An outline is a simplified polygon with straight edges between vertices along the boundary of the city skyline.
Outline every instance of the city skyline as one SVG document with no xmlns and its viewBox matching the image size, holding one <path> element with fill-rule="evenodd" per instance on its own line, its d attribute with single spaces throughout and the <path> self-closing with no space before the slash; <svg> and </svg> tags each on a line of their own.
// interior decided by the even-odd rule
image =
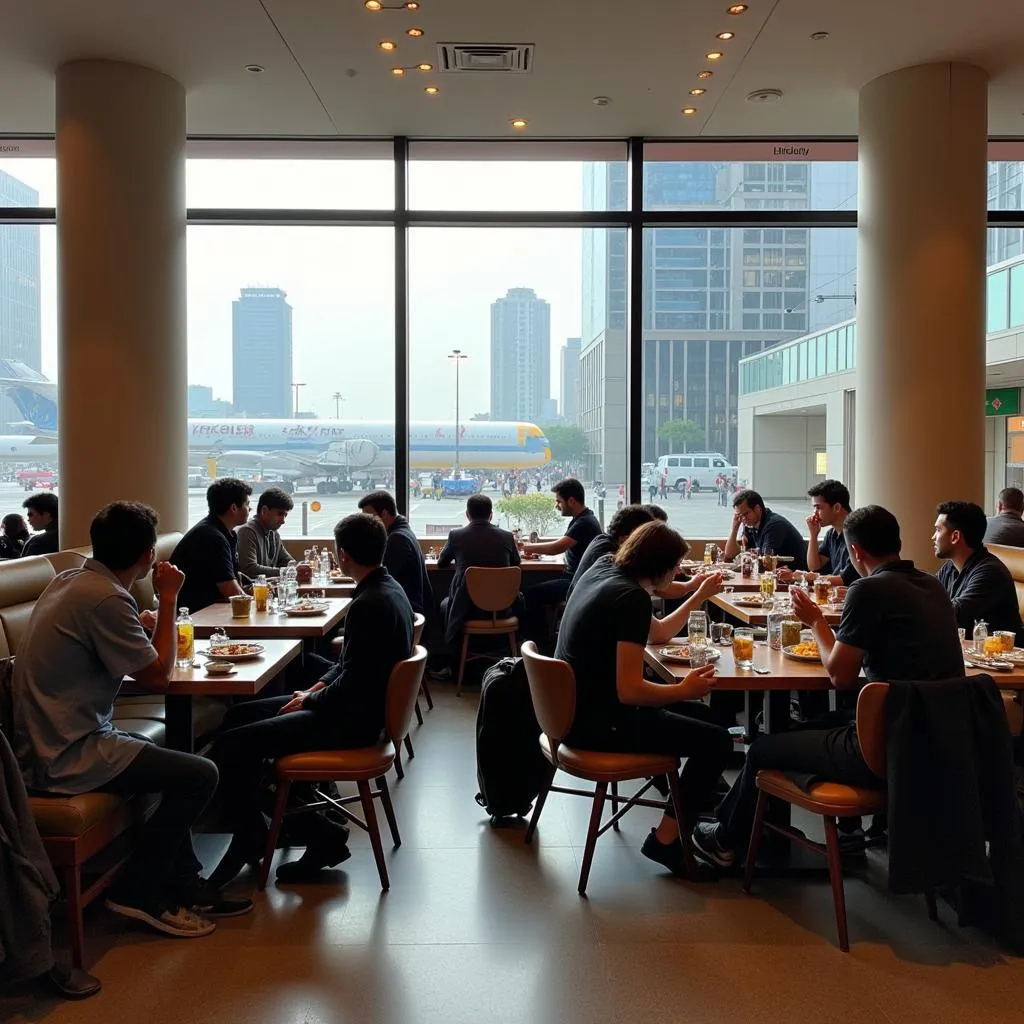
<svg viewBox="0 0 1024 1024">
<path fill-rule="evenodd" d="M 549 411 L 551 367 L 551 306 L 530 287 L 513 287 L 491 304 L 490 363 L 490 416 L 496 420 L 524 420 L 536 423 L 543 422 Z"/>
</svg>

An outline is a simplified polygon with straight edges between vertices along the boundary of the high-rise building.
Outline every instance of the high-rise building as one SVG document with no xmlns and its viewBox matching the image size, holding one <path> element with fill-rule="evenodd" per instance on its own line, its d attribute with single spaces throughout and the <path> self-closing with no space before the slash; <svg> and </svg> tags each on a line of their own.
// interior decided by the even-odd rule
<svg viewBox="0 0 1024 1024">
<path fill-rule="evenodd" d="M 242 288 L 239 299 L 233 301 L 233 407 L 239 414 L 263 418 L 288 418 L 292 416 L 292 307 L 286 302 L 286 292 L 277 288 Z"/>
<path fill-rule="evenodd" d="M 576 425 L 578 421 L 579 362 L 582 338 L 569 338 L 560 353 L 560 414 L 567 424 Z"/>
<path fill-rule="evenodd" d="M 192 418 L 224 418 L 232 415 L 233 411 L 232 403 L 222 399 L 214 399 L 212 387 L 201 385 L 188 385 L 187 394 L 188 416 Z"/>
<path fill-rule="evenodd" d="M 491 418 L 495 420 L 524 420 L 536 423 L 542 422 L 546 411 L 545 402 L 550 396 L 550 305 L 529 288 L 513 288 L 491 305 Z"/>
</svg>

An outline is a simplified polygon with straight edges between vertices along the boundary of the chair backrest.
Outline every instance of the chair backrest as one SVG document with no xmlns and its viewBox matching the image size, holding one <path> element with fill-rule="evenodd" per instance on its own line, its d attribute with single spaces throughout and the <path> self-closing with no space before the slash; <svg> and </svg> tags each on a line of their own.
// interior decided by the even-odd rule
<svg viewBox="0 0 1024 1024">
<path fill-rule="evenodd" d="M 413 626 L 412 641 L 414 648 L 420 645 L 425 625 L 425 616 L 420 613 L 414 613 Z"/>
<path fill-rule="evenodd" d="M 519 566 L 507 567 L 470 567 L 466 569 L 465 578 L 468 595 L 473 605 L 482 611 L 491 613 L 493 617 L 513 604 L 520 590 L 522 572 Z"/>
<path fill-rule="evenodd" d="M 539 654 L 535 642 L 530 641 L 523 644 L 521 650 L 524 661 L 534 711 L 542 731 L 548 738 L 554 750 L 565 737 L 571 728 L 575 716 L 576 700 L 576 683 L 573 670 L 567 662 Z"/>
<path fill-rule="evenodd" d="M 85 563 L 87 556 L 84 552 L 69 549 L 56 552 L 44 556 L 51 564 L 56 575 L 66 570 L 81 568 Z"/>
<path fill-rule="evenodd" d="M 873 773 L 882 779 L 886 778 L 886 754 L 884 720 L 884 708 L 890 685 L 884 682 L 870 682 L 863 687 L 858 696 L 856 712 L 856 731 L 862 757 Z"/>
<path fill-rule="evenodd" d="M 398 662 L 391 671 L 387 687 L 385 718 L 385 730 L 388 737 L 395 745 L 399 744 L 410 731 L 416 701 L 421 685 L 426 665 L 427 651 L 421 646 L 415 646 L 410 658 Z"/>
</svg>

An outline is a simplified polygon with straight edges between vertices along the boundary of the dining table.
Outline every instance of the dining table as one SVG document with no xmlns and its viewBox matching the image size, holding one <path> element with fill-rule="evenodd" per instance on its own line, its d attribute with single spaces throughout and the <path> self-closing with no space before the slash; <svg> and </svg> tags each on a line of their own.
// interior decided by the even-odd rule
<svg viewBox="0 0 1024 1024">
<path fill-rule="evenodd" d="M 334 580 L 324 583 L 298 584 L 298 592 L 301 597 L 308 597 L 313 594 L 320 594 L 328 598 L 351 598 L 354 594 L 358 583 L 351 579 L 343 580 Z"/>
<path fill-rule="evenodd" d="M 754 597 L 755 595 L 735 591 L 731 593 L 722 592 L 710 598 L 710 602 L 730 616 L 745 624 L 755 626 L 766 626 L 770 610 L 788 611 L 791 607 L 790 602 L 782 596 L 775 598 L 772 610 L 759 605 L 743 604 L 745 599 Z M 842 615 L 842 605 L 821 605 L 825 621 L 830 625 L 838 625 Z"/>
<path fill-rule="evenodd" d="M 223 602 L 212 604 L 192 614 L 196 639 L 208 638 L 219 629 L 225 631 L 231 639 L 265 640 L 270 639 L 299 639 L 312 640 L 325 638 L 344 620 L 351 602 L 351 597 L 332 597 L 324 599 L 325 611 L 311 615 L 288 614 L 284 611 L 269 611 L 259 612 L 254 609 L 245 618 L 233 616 L 230 604 Z"/>
<path fill-rule="evenodd" d="M 533 557 L 522 556 L 520 565 L 524 574 L 540 573 L 559 574 L 565 571 L 566 565 L 563 553 L 554 555 L 540 555 Z M 439 566 L 437 556 L 428 553 L 425 557 L 425 561 L 428 572 L 436 572 L 455 571 L 455 561 L 444 567 Z"/>
</svg>

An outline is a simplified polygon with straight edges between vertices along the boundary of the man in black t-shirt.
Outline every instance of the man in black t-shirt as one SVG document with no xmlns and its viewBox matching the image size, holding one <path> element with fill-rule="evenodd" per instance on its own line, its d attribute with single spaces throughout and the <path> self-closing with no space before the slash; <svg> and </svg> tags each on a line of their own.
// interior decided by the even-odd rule
<svg viewBox="0 0 1024 1024">
<path fill-rule="evenodd" d="M 609 523 L 607 531 L 600 534 L 591 541 L 577 566 L 576 572 L 570 584 L 566 599 L 572 594 L 576 586 L 588 570 L 602 557 L 614 553 L 625 539 L 636 529 L 655 518 L 649 510 L 651 506 L 637 505 L 628 505 L 618 510 Z"/>
<path fill-rule="evenodd" d="M 868 680 L 941 680 L 964 676 L 964 662 L 952 606 L 939 581 L 900 557 L 899 526 L 893 514 L 878 506 L 868 506 L 852 512 L 846 521 L 845 532 L 852 562 L 862 577 L 851 584 L 835 634 L 825 622 L 820 608 L 802 590 L 791 590 L 795 615 L 813 630 L 832 684 L 839 690 L 858 687 L 862 668 Z M 861 756 L 854 721 L 836 728 L 801 730 L 759 737 L 750 748 L 742 774 L 717 809 L 717 823 L 698 823 L 693 832 L 694 845 L 705 857 L 721 866 L 732 865 L 735 852 L 747 850 L 757 799 L 756 772 L 766 769 L 790 770 L 849 785 L 882 788 L 885 782 L 874 775 Z"/>
<path fill-rule="evenodd" d="M 433 607 L 433 595 L 423 553 L 415 534 L 406 517 L 399 514 L 394 497 L 386 491 L 372 491 L 359 500 L 359 511 L 373 514 L 383 522 L 387 532 L 387 544 L 382 564 L 405 592 L 414 611 L 430 617 Z"/>
<path fill-rule="evenodd" d="M 835 480 L 826 480 L 810 488 L 807 495 L 812 499 L 813 511 L 806 519 L 809 535 L 807 547 L 807 565 L 811 575 L 827 575 L 834 584 L 848 586 L 860 576 L 851 564 L 844 534 L 845 522 L 851 510 L 849 491 L 845 485 Z M 779 570 L 779 581 L 788 582 L 797 574 L 786 567 Z M 822 527 L 827 527 L 827 532 L 819 539 Z"/>
</svg>

